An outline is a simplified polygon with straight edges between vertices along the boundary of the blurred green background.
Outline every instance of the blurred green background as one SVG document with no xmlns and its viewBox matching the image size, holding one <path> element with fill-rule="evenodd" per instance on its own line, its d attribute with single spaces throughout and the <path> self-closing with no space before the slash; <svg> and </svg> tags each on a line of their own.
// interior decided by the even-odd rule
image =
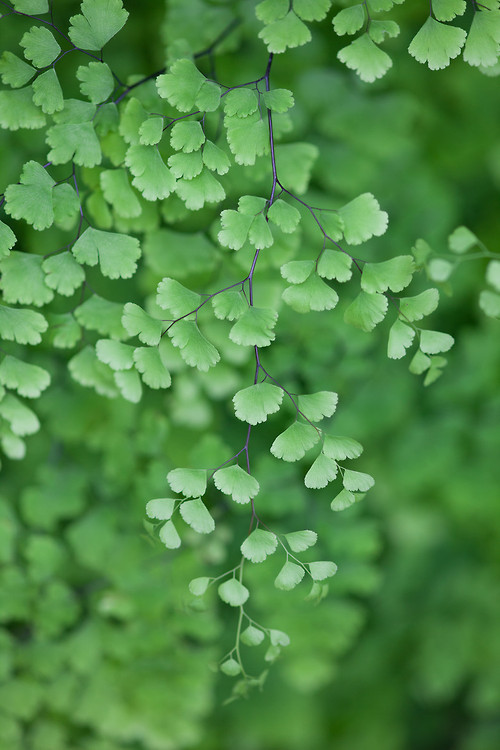
<svg viewBox="0 0 500 750">
<path fill-rule="evenodd" d="M 267 450 L 284 419 L 261 427 L 253 461 L 267 503 L 266 516 L 285 528 L 317 529 L 325 556 L 340 565 L 327 598 L 316 607 L 304 601 L 305 591 L 277 592 L 265 564 L 250 570 L 257 618 L 290 634 L 292 643 L 271 671 L 263 692 L 225 705 L 232 681 L 212 668 L 234 639 L 235 614 L 213 596 L 202 606 L 189 595 L 186 582 L 205 571 L 226 569 L 248 519 L 220 511 L 217 529 L 208 544 L 192 538 L 175 554 L 152 542 L 142 527 L 146 501 L 165 492 L 165 473 L 177 465 L 210 465 L 241 442 L 243 426 L 232 417 L 231 395 L 249 381 L 251 364 L 228 347 L 215 373 L 200 375 L 179 366 L 171 392 L 147 393 L 139 405 L 106 398 L 71 381 L 65 365 L 69 355 L 42 343 L 36 359 L 50 370 L 54 383 L 38 402 L 42 431 L 28 439 L 28 453 L 22 461 L 5 460 L 0 479 L 0 750 L 16 750 L 304 750 L 497 750 L 500 746 L 500 355 L 498 322 L 484 318 L 476 302 L 484 280 L 485 261 L 458 268 L 431 325 L 457 338 L 443 377 L 427 390 L 402 362 L 385 357 L 388 323 L 369 335 L 345 328 L 341 312 L 355 292 L 347 290 L 338 311 L 301 316 L 282 306 L 275 345 L 265 354 L 270 371 L 306 392 L 330 388 L 341 395 L 335 430 L 357 438 L 365 445 L 364 468 L 375 476 L 377 484 L 362 503 L 332 515 L 329 491 L 308 492 L 302 484 L 305 466 L 277 466 Z M 335 204 L 372 191 L 390 216 L 388 234 L 363 246 L 361 257 L 380 261 L 409 251 L 419 236 L 445 254 L 447 235 L 459 224 L 465 224 L 496 253 L 499 233 L 500 145 L 498 79 L 486 77 L 457 59 L 448 70 L 432 73 L 407 55 L 407 44 L 424 19 L 420 4 L 408 3 L 392 12 L 403 31 L 389 46 L 395 66 L 373 87 L 361 83 L 335 60 L 339 45 L 328 21 L 313 25 L 313 43 L 275 59 L 272 82 L 294 91 L 293 130 L 285 139 L 315 143 L 319 149 L 308 194 L 312 203 Z M 110 45 L 106 58 L 122 77 L 161 69 L 175 43 L 202 50 L 236 14 L 244 21 L 222 46 L 217 61 L 218 79 L 232 85 L 262 75 L 267 58 L 249 2 L 170 1 L 165 4 L 146 0 L 137 8 L 129 2 L 130 21 Z M 43 131 L 0 132 L 2 185 L 16 180 L 27 158 L 44 159 Z M 147 258 L 133 282 L 101 282 L 100 293 L 119 303 L 151 294 L 160 278 Z M 230 178 L 227 207 L 242 193 L 268 189 L 268 163 L 237 169 Z M 270 257 L 256 275 L 257 295 L 280 297 L 279 262 Z M 29 21 L 11 16 L 0 20 L 5 48 L 14 51 Z M 205 211 L 178 220 L 179 231 L 210 230 L 217 212 Z M 213 283 L 214 266 L 186 277 L 185 284 Z M 39 234 L 23 230 L 24 250 L 41 253 Z M 298 253 L 319 245 L 313 229 L 306 225 Z M 54 3 L 62 28 L 78 5 Z M 71 93 L 75 69 L 68 57 L 67 86 Z M 228 257 L 228 274 L 245 261 Z M 257 664 L 263 653 L 245 655 Z"/>
</svg>

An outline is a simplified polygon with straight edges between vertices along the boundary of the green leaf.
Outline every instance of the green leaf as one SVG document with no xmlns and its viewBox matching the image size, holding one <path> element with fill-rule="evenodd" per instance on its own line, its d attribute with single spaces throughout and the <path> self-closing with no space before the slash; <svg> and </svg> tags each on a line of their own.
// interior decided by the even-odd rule
<svg viewBox="0 0 500 750">
<path fill-rule="evenodd" d="M 442 357 L 432 357 L 430 367 L 424 379 L 424 386 L 428 386 L 435 382 L 442 374 L 442 368 L 447 364 L 447 360 Z"/>
<path fill-rule="evenodd" d="M 157 498 L 150 501 L 146 505 L 146 515 L 150 518 L 161 520 L 169 520 L 173 513 L 175 506 L 176 500 L 172 498 Z"/>
<path fill-rule="evenodd" d="M 220 671 L 227 675 L 232 677 L 236 676 L 241 673 L 241 667 L 239 663 L 235 659 L 231 658 L 223 662 L 220 666 Z"/>
<path fill-rule="evenodd" d="M 52 114 L 63 109 L 64 105 L 63 94 L 55 69 L 51 68 L 36 78 L 32 85 L 33 91 L 33 100 L 34 104 L 41 107 L 42 111 L 48 114 Z"/>
<path fill-rule="evenodd" d="M 179 180 L 176 184 L 176 190 L 177 194 L 185 203 L 186 207 L 190 210 L 200 210 L 207 203 L 218 203 L 224 200 L 226 194 L 224 189 L 220 183 L 211 173 L 208 169 L 203 169 L 201 173 L 189 180 L 183 179 Z"/>
<path fill-rule="evenodd" d="M 42 368 L 35 365 L 29 364 L 7 354 L 3 359 L 0 365 L 0 384 L 10 389 L 15 389 L 19 395 L 29 398 L 37 398 L 47 388 L 50 383 L 50 376 L 48 372 Z"/>
<path fill-rule="evenodd" d="M 387 228 L 388 222 L 388 214 L 380 209 L 379 203 L 371 193 L 364 193 L 339 209 L 339 214 L 343 222 L 345 239 L 350 244 L 355 245 L 360 244 L 374 236 L 380 236 L 384 234 Z"/>
<path fill-rule="evenodd" d="M 230 161 L 227 153 L 217 146 L 210 140 L 206 140 L 203 147 L 202 152 L 203 163 L 204 163 L 206 167 L 212 171 L 216 171 L 219 175 L 223 175 L 227 173 L 230 167 Z"/>
<path fill-rule="evenodd" d="M 244 557 L 252 562 L 256 563 L 263 562 L 267 557 L 276 551 L 278 544 L 278 539 L 274 533 L 260 529 L 256 529 L 249 535 L 241 545 L 240 549 Z"/>
<path fill-rule="evenodd" d="M 255 248 L 264 249 L 272 246 L 274 240 L 268 223 L 263 215 L 259 214 L 253 219 L 248 236 L 250 242 Z"/>
<path fill-rule="evenodd" d="M 15 245 L 16 241 L 16 237 L 14 233 L 10 227 L 4 223 L 5 222 L 0 221 L 0 260 L 4 258 L 9 256 L 11 248 Z"/>
<path fill-rule="evenodd" d="M 491 260 L 488 264 L 486 271 L 486 280 L 489 285 L 493 287 L 496 291 L 500 292 L 500 261 L 496 260 Z"/>
<path fill-rule="evenodd" d="M 149 346 L 154 346 L 159 344 L 161 338 L 163 327 L 162 321 L 155 319 L 148 314 L 139 306 L 134 303 L 126 303 L 123 309 L 122 324 L 129 335 L 134 336 L 138 336 L 140 341 Z"/>
<path fill-rule="evenodd" d="M 143 145 L 155 145 L 159 143 L 162 138 L 163 134 L 164 121 L 162 117 L 158 116 L 153 116 L 144 120 L 139 129 L 140 143 Z"/>
<path fill-rule="evenodd" d="M 269 346 L 275 338 L 275 334 L 273 330 L 278 318 L 278 313 L 271 309 L 264 309 L 253 307 L 248 307 L 243 314 L 230 330 L 229 337 L 234 343 L 244 346 L 253 346 L 262 347 Z"/>
<path fill-rule="evenodd" d="M 57 348 L 73 348 L 81 338 L 82 334 L 81 328 L 71 312 L 60 315 L 52 313 L 49 317 L 49 333 L 51 343 Z"/>
<path fill-rule="evenodd" d="M 400 307 L 400 314 L 407 320 L 411 322 L 420 320 L 427 315 L 431 314 L 437 307 L 439 302 L 439 293 L 437 289 L 433 288 L 426 290 L 418 295 L 411 297 L 404 297 L 399 299 Z"/>
<path fill-rule="evenodd" d="M 44 127 L 46 123 L 46 118 L 42 111 L 33 104 L 32 97 L 32 88 L 31 86 L 13 91 L 0 91 L 0 127 L 14 131 L 21 128 L 32 129 L 38 129 Z"/>
<path fill-rule="evenodd" d="M 476 7 L 467 39 L 464 50 L 464 61 L 473 66 L 480 66 L 489 68 L 497 64 L 499 52 L 498 46 L 500 42 L 500 14 L 495 5 L 495 10 L 489 10 L 486 8 L 480 10 Z"/>
<path fill-rule="evenodd" d="M 240 639 L 242 643 L 248 646 L 258 646 L 264 641 L 265 635 L 263 631 L 251 625 L 249 625 L 246 629 L 242 631 Z"/>
<path fill-rule="evenodd" d="M 456 16 L 463 15 L 466 9 L 466 0 L 433 0 L 432 5 L 432 11 L 435 18 L 439 21 L 451 21 Z"/>
<path fill-rule="evenodd" d="M 161 308 L 166 310 L 175 318 L 179 318 L 195 310 L 201 304 L 201 296 L 187 288 L 174 279 L 165 278 L 158 284 L 157 291 L 156 302 Z"/>
<path fill-rule="evenodd" d="M 291 283 L 295 284 L 299 284 L 305 281 L 310 276 L 314 269 L 315 265 L 315 261 L 291 261 L 281 266 L 280 270 L 281 276 Z"/>
<path fill-rule="evenodd" d="M 420 336 L 420 350 L 426 354 L 434 354 L 448 351 L 453 346 L 454 338 L 448 334 L 431 330 L 422 330 Z"/>
<path fill-rule="evenodd" d="M 39 313 L 25 309 L 14 309 L 0 304 L 0 337 L 9 341 L 14 341 L 20 344 L 26 344 L 35 345 L 41 342 L 41 334 L 47 329 L 48 325 L 44 317 Z"/>
<path fill-rule="evenodd" d="M 23 86 L 35 75 L 36 71 L 33 67 L 9 51 L 4 51 L 0 59 L 0 76 L 4 84 L 16 88 Z"/>
<path fill-rule="evenodd" d="M 276 629 L 269 629 L 269 635 L 272 646 L 279 647 L 277 646 L 286 647 L 290 644 L 290 638 L 287 633 Z"/>
<path fill-rule="evenodd" d="M 200 498 L 196 498 L 182 502 L 180 506 L 180 513 L 185 522 L 198 533 L 203 534 L 211 533 L 215 528 L 215 523 L 213 518 Z"/>
<path fill-rule="evenodd" d="M 331 502 L 331 509 L 335 512 L 339 512 L 351 506 L 356 500 L 355 494 L 344 488 Z"/>
<path fill-rule="evenodd" d="M 181 545 L 181 540 L 175 526 L 171 520 L 169 520 L 161 527 L 159 534 L 159 538 L 168 549 L 178 549 Z"/>
<path fill-rule="evenodd" d="M 113 302 L 107 300 L 95 294 L 76 308 L 75 316 L 79 324 L 88 330 L 93 330 L 104 336 L 119 339 L 127 338 L 127 332 L 123 327 L 121 321 L 123 310 L 123 305 Z"/>
<path fill-rule="evenodd" d="M 371 39 L 377 44 L 382 43 L 385 39 L 386 36 L 393 38 L 398 36 L 400 32 L 400 28 L 398 24 L 393 21 L 388 20 L 382 21 L 375 21 L 371 20 L 368 32 Z"/>
<path fill-rule="evenodd" d="M 246 241 L 250 227 L 254 219 L 254 217 L 240 213 L 241 212 L 230 209 L 221 211 L 221 219 L 222 229 L 218 234 L 218 241 L 224 246 L 234 250 L 240 250 Z"/>
<path fill-rule="evenodd" d="M 195 596 L 202 596 L 207 590 L 211 580 L 209 577 L 197 577 L 199 578 L 192 579 L 189 584 L 189 592 Z"/>
<path fill-rule="evenodd" d="M 258 107 L 258 100 L 256 91 L 252 89 L 242 87 L 231 90 L 224 96 L 224 111 L 227 116 L 236 116 L 241 118 L 245 118 L 257 111 Z"/>
<path fill-rule="evenodd" d="M 294 106 L 294 98 L 292 92 L 287 89 L 273 89 L 268 91 L 263 92 L 263 97 L 266 107 L 274 112 L 281 113 L 285 112 Z"/>
<path fill-rule="evenodd" d="M 73 226 L 77 217 L 80 213 L 80 203 L 79 198 L 74 188 L 69 183 L 61 183 L 54 186 L 52 193 L 54 217 L 54 221 L 58 228 L 65 230 L 71 229 Z"/>
<path fill-rule="evenodd" d="M 187 112 L 195 108 L 196 99 L 201 88 L 206 79 L 198 70 L 193 62 L 188 59 L 178 59 L 172 65 L 169 73 L 160 75 L 156 80 L 156 85 L 160 96 L 167 99 L 170 104 L 181 112 Z"/>
<path fill-rule="evenodd" d="M 268 213 L 268 219 L 277 225 L 285 233 L 292 233 L 296 230 L 301 218 L 300 212 L 294 207 L 290 205 L 281 199 L 277 199 L 270 207 Z"/>
<path fill-rule="evenodd" d="M 193 121 L 183 120 L 175 124 L 172 129 L 170 138 L 171 146 L 177 151 L 182 150 L 187 154 L 200 149 L 205 140 L 205 136 L 200 121 Z"/>
<path fill-rule="evenodd" d="M 479 305 L 483 312 L 489 317 L 500 319 L 500 295 L 488 290 L 484 290 L 480 292 L 479 301 Z"/>
<path fill-rule="evenodd" d="M 309 570 L 312 578 L 316 581 L 320 581 L 333 576 L 337 571 L 337 567 L 334 562 L 328 561 L 316 561 L 308 564 Z"/>
<path fill-rule="evenodd" d="M 100 183 L 105 199 L 113 208 L 117 215 L 126 218 L 136 217 L 141 214 L 142 208 L 136 195 L 130 186 L 127 173 L 125 169 L 103 170 L 100 175 Z"/>
<path fill-rule="evenodd" d="M 133 276 L 137 267 L 137 261 L 141 254 L 139 240 L 134 237 L 122 234 L 102 231 L 89 226 L 74 244 L 72 250 L 73 254 L 78 262 L 89 265 L 94 266 L 99 262 L 101 272 L 105 276 L 112 279 L 121 278 L 129 278 Z"/>
<path fill-rule="evenodd" d="M 9 256 L 0 261 L 0 269 L 1 275 L 0 284 L 5 302 L 10 303 L 18 303 L 40 307 L 52 301 L 54 296 L 53 291 L 45 284 L 45 276 L 42 269 L 43 257 L 21 252 L 12 251 Z"/>
<path fill-rule="evenodd" d="M 331 417 L 335 412 L 338 402 L 338 393 L 327 391 L 322 391 L 312 394 L 298 396 L 298 403 L 299 409 L 308 420 L 315 422 L 321 421 L 325 417 Z"/>
<path fill-rule="evenodd" d="M 348 281 L 352 276 L 352 268 L 351 270 L 352 259 L 348 254 L 338 251 L 326 249 L 322 254 L 319 260 L 317 268 L 317 273 L 322 277 L 330 280 L 334 279 L 342 283 Z"/>
<path fill-rule="evenodd" d="M 167 476 L 167 480 L 172 490 L 189 498 L 198 498 L 204 495 L 207 483 L 207 476 L 205 470 L 178 468 L 169 472 Z"/>
<path fill-rule="evenodd" d="M 412 255 L 398 256 L 387 261 L 376 263 L 367 263 L 364 265 L 361 279 L 361 288 L 368 293 L 383 292 L 389 289 L 394 292 L 398 292 L 405 288 L 411 282 L 415 267 Z"/>
<path fill-rule="evenodd" d="M 48 0 L 12 0 L 12 4 L 18 12 L 29 15 L 37 15 L 47 13 L 49 10 Z"/>
<path fill-rule="evenodd" d="M 333 17 L 332 21 L 335 32 L 340 36 L 347 34 L 352 35 L 362 28 L 365 22 L 365 8 L 363 4 L 358 4 L 342 10 Z"/>
<path fill-rule="evenodd" d="M 212 297 L 212 306 L 216 317 L 221 320 L 226 319 L 232 321 L 240 317 L 246 309 L 248 305 L 241 292 L 237 291 L 227 291 Z"/>
<path fill-rule="evenodd" d="M 412 359 L 409 366 L 409 371 L 413 374 L 421 374 L 427 370 L 431 366 L 431 361 L 430 357 L 429 357 L 419 350 L 416 353 Z"/>
<path fill-rule="evenodd" d="M 177 179 L 185 179 L 190 180 L 200 174 L 203 168 L 203 160 L 201 151 L 195 151 L 191 153 L 178 153 L 171 155 L 168 159 L 168 166 Z"/>
<path fill-rule="evenodd" d="M 274 441 L 270 449 L 272 454 L 276 457 L 285 461 L 290 462 L 300 460 L 305 454 L 319 439 L 318 431 L 312 425 L 295 422 L 277 437 Z"/>
<path fill-rule="evenodd" d="M 222 468 L 215 472 L 213 478 L 215 486 L 223 493 L 231 496 L 234 501 L 241 504 L 247 503 L 258 494 L 260 488 L 257 480 L 249 474 L 242 468 L 234 464 L 233 466 Z"/>
<path fill-rule="evenodd" d="M 367 492 L 375 483 L 374 479 L 368 474 L 356 471 L 344 469 L 343 484 L 344 488 L 352 492 Z"/>
<path fill-rule="evenodd" d="M 300 194 L 306 192 L 310 179 L 313 165 L 319 155 L 319 151 L 318 147 L 310 143 L 297 143 L 277 144 L 275 148 L 277 162 L 280 170 L 280 179 L 286 184 L 288 189 Z"/>
<path fill-rule="evenodd" d="M 241 420 L 253 425 L 259 424 L 266 421 L 268 416 L 278 411 L 283 399 L 283 390 L 274 385 L 265 382 L 253 385 L 238 391 L 233 398 L 236 417 Z"/>
<path fill-rule="evenodd" d="M 39 68 L 43 68 L 49 65 L 53 62 L 60 52 L 61 48 L 50 31 L 44 27 L 33 26 L 29 31 L 24 34 L 20 41 L 20 46 L 24 48 L 24 54 L 25 58 L 32 61 L 35 67 Z"/>
<path fill-rule="evenodd" d="M 437 283 L 443 283 L 447 281 L 453 271 L 455 266 L 447 260 L 440 258 L 432 258 L 427 266 L 427 272 L 430 279 Z"/>
<path fill-rule="evenodd" d="M 350 459 L 359 457 L 363 451 L 362 445 L 357 441 L 349 437 L 341 436 L 335 436 L 327 435 L 324 440 L 323 451 L 327 456 L 333 459 L 338 460 Z"/>
<path fill-rule="evenodd" d="M 294 0 L 293 7 L 298 16 L 305 21 L 319 21 L 324 20 L 333 0 Z"/>
<path fill-rule="evenodd" d="M 387 54 L 376 45 L 368 33 L 364 33 L 359 37 L 348 45 L 340 50 L 337 55 L 338 59 L 350 69 L 354 70 L 358 74 L 362 81 L 371 83 L 384 76 L 392 65 L 392 60 Z"/>
<path fill-rule="evenodd" d="M 99 339 L 96 344 L 96 353 L 99 360 L 110 366 L 112 370 L 117 371 L 126 370 L 132 368 L 134 364 L 134 347 L 111 339 Z"/>
<path fill-rule="evenodd" d="M 149 201 L 161 200 L 168 197 L 174 189 L 176 184 L 175 177 L 164 163 L 158 150 L 155 146 L 131 145 L 126 153 L 125 162 L 133 176 L 132 184 L 140 191 L 145 199 Z"/>
<path fill-rule="evenodd" d="M 344 222 L 338 210 L 332 210 L 330 211 L 324 210 L 320 212 L 321 225 L 327 237 L 333 241 L 339 241 L 342 239 L 344 231 Z M 344 256 L 349 257 L 346 253 L 340 253 Z"/>
<path fill-rule="evenodd" d="M 249 597 L 249 592 L 246 587 L 234 578 L 219 585 L 218 590 L 219 597 L 226 603 L 231 606 L 238 607 L 244 604 Z"/>
<path fill-rule="evenodd" d="M 80 265 L 69 252 L 65 252 L 58 255 L 52 256 L 43 261 L 42 268 L 45 273 L 45 284 L 52 289 L 64 296 L 70 296 L 81 286 L 85 279 L 85 273 Z"/>
<path fill-rule="evenodd" d="M 9 423 L 10 428 L 15 435 L 23 436 L 33 434 L 39 430 L 40 424 L 37 415 L 16 397 L 12 394 L 6 393 L 4 397 L 0 400 L 0 416 Z"/>
<path fill-rule="evenodd" d="M 384 319 L 388 306 L 388 300 L 384 295 L 378 294 L 372 294 L 362 291 L 345 310 L 344 317 L 345 322 L 354 326 L 366 332 L 372 331 L 378 323 Z"/>
<path fill-rule="evenodd" d="M 102 159 L 101 148 L 91 120 L 87 121 L 60 123 L 53 126 L 47 130 L 47 142 L 51 149 L 48 154 L 48 158 L 55 164 L 62 164 L 72 161 L 81 166 L 93 167 L 100 163 Z M 66 113 L 64 109 L 53 118 L 57 121 Z"/>
<path fill-rule="evenodd" d="M 140 372 L 143 382 L 151 388 L 156 389 L 168 388 L 171 384 L 171 376 L 163 360 L 160 352 L 157 347 L 139 347 L 134 350 L 133 356 L 136 369 Z"/>
<path fill-rule="evenodd" d="M 81 13 L 70 18 L 69 36 L 74 45 L 85 50 L 101 50 L 110 39 L 118 33 L 127 20 L 129 14 L 123 7 L 121 0 L 83 0 L 81 4 Z"/>
<path fill-rule="evenodd" d="M 198 109 L 203 112 L 214 112 L 219 107 L 221 96 L 220 86 L 216 83 L 211 81 L 205 80 L 202 84 L 196 98 L 195 104 Z"/>
<path fill-rule="evenodd" d="M 394 359 L 399 359 L 405 356 L 406 350 L 412 343 L 415 335 L 415 331 L 400 320 L 398 319 L 391 327 L 389 332 L 388 347 L 387 353 L 389 358 Z"/>
<path fill-rule="evenodd" d="M 140 376 L 134 368 L 129 370 L 119 371 L 114 371 L 114 380 L 123 398 L 132 403 L 137 403 L 141 400 L 142 394 L 142 385 Z"/>
<path fill-rule="evenodd" d="M 291 562 L 287 561 L 280 571 L 274 581 L 274 585 L 277 589 L 288 591 L 296 587 L 302 580 L 306 570 L 301 566 Z"/>
<path fill-rule="evenodd" d="M 87 97 L 93 104 L 98 104 L 107 100 L 114 88 L 114 81 L 111 70 L 107 64 L 102 62 L 93 61 L 86 65 L 80 65 L 76 72 L 76 77 L 80 82 L 80 90 L 83 96 Z"/>
<path fill-rule="evenodd" d="M 458 226 L 448 238 L 448 245 L 451 251 L 457 254 L 462 254 L 466 252 L 476 245 L 477 245 L 478 241 L 477 237 L 465 226 Z"/>
<path fill-rule="evenodd" d="M 106 365 L 98 360 L 94 349 L 90 346 L 86 346 L 68 362 L 68 368 L 73 379 L 81 385 L 85 387 L 94 388 L 98 394 L 112 398 L 118 394 L 113 376 L 113 371 Z"/>
<path fill-rule="evenodd" d="M 305 476 L 304 483 L 306 487 L 319 489 L 327 486 L 329 482 L 333 481 L 336 477 L 338 472 L 338 467 L 336 461 L 330 458 L 321 452 L 314 462 Z"/>
<path fill-rule="evenodd" d="M 339 299 L 338 294 L 315 273 L 308 277 L 304 282 L 288 287 L 283 291 L 282 298 L 288 305 L 297 312 L 302 313 L 306 313 L 312 311 L 321 311 L 333 309 L 337 304 Z"/>
<path fill-rule="evenodd" d="M 167 332 L 173 344 L 180 349 L 181 356 L 187 364 L 200 370 L 206 372 L 210 367 L 214 367 L 220 360 L 220 355 L 217 349 L 203 336 L 194 320 L 189 321 L 185 320 L 181 320 Z"/>
<path fill-rule="evenodd" d="M 317 536 L 316 532 L 308 530 L 302 530 L 295 532 L 291 532 L 285 535 L 285 537 L 290 548 L 293 552 L 298 553 L 303 551 L 315 545 L 317 541 Z"/>
<path fill-rule="evenodd" d="M 225 116 L 226 135 L 231 153 L 234 155 L 236 163 L 242 165 L 254 165 L 257 157 L 267 153 L 268 149 L 268 134 L 266 126 L 258 111 L 257 111 L 245 118 L 241 118 L 237 116 Z"/>
<path fill-rule="evenodd" d="M 289 9 L 289 0 L 264 0 L 256 5 L 256 14 L 257 18 L 267 24 L 271 23 L 285 16 Z"/>
<path fill-rule="evenodd" d="M 53 212 L 52 191 L 55 182 L 41 165 L 34 161 L 29 161 L 23 167 L 20 179 L 20 184 L 12 184 L 7 186 L 5 193 L 6 202 L 5 209 L 7 213 L 15 219 L 23 219 L 39 231 L 46 229 L 52 225 L 54 216 Z"/>
<path fill-rule="evenodd" d="M 466 40 L 466 32 L 458 27 L 446 25 L 429 16 L 410 44 L 408 50 L 411 55 L 420 63 L 427 63 L 431 70 L 443 69 L 449 65 L 450 60 L 458 56 Z"/>
<path fill-rule="evenodd" d="M 291 9 L 284 17 L 271 23 L 263 28 L 258 35 L 263 41 L 270 53 L 282 53 L 288 48 L 294 48 L 308 43 L 311 39 L 311 34 L 308 28 Z"/>
</svg>

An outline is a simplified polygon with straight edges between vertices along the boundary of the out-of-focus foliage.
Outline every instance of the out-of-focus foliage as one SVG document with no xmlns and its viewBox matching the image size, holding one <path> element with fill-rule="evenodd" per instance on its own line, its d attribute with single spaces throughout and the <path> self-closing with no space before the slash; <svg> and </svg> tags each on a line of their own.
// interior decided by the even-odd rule
<svg viewBox="0 0 500 750">
<path fill-rule="evenodd" d="M 167 491 L 166 474 L 180 466 L 218 466 L 243 441 L 245 428 L 232 397 L 250 385 L 253 375 L 246 352 L 226 337 L 231 324 L 212 321 L 206 330 L 223 359 L 211 373 L 192 371 L 171 350 L 164 362 L 136 355 L 146 384 L 138 404 L 139 384 L 118 368 L 115 378 L 92 353 L 97 338 L 108 342 L 138 334 L 143 348 L 157 344 L 157 282 L 171 276 L 190 288 L 220 288 L 248 271 L 252 257 L 247 246 L 236 253 L 214 248 L 216 211 L 205 207 L 190 214 L 178 198 L 166 198 L 160 211 L 114 172 L 98 176 L 82 135 L 75 159 L 92 194 L 88 210 L 102 230 L 144 238 L 144 256 L 131 280 L 137 258 L 133 244 L 121 279 L 85 267 L 95 295 L 79 305 L 79 266 L 49 269 L 40 285 L 40 258 L 67 241 L 74 200 L 69 194 L 59 196 L 59 223 L 41 234 L 20 220 L 47 221 L 48 181 L 23 171 L 22 183 L 36 184 L 36 199 L 11 213 L 19 242 L 14 250 L 29 260 L 29 277 L 13 252 L 2 269 L 4 303 L 44 309 L 51 328 L 46 333 L 36 310 L 27 310 L 26 333 L 3 344 L 6 355 L 39 367 L 0 400 L 3 452 L 0 516 L 0 746 L 10 750 L 496 750 L 500 744 L 500 419 L 498 322 L 484 316 L 497 310 L 498 260 L 462 261 L 467 235 L 452 233 L 460 224 L 495 253 L 498 246 L 498 191 L 500 187 L 499 106 L 495 79 L 455 60 L 448 71 L 429 72 L 405 51 L 426 19 L 413 2 L 390 9 L 402 35 L 392 40 L 390 30 L 383 49 L 391 50 L 393 67 L 372 89 L 344 69 L 335 56 L 345 42 L 336 39 L 330 18 L 351 3 L 297 2 L 296 45 L 275 25 L 285 17 L 256 19 L 254 3 L 170 0 L 142 3 L 140 13 L 128 3 L 130 18 L 122 31 L 106 47 L 106 64 L 131 84 L 169 62 L 207 48 L 237 15 L 242 21 L 217 48 L 216 77 L 232 86 L 263 75 L 269 45 L 296 47 L 309 28 L 313 40 L 273 61 L 273 86 L 293 91 L 290 128 L 283 126 L 282 163 L 288 165 L 287 181 L 311 180 L 306 200 L 313 206 L 346 205 L 354 196 L 373 192 L 391 220 L 384 237 L 373 236 L 360 251 L 370 264 L 413 253 L 429 282 L 416 281 L 413 294 L 439 287 L 441 302 L 430 327 L 456 337 L 440 381 L 425 389 L 403 363 L 386 357 L 393 312 L 370 335 L 344 325 L 343 313 L 359 292 L 359 278 L 343 283 L 337 310 L 300 314 L 278 301 L 286 284 L 278 269 L 292 260 L 316 256 L 320 241 L 313 220 L 302 218 L 302 234 L 284 235 L 262 254 L 254 281 L 259 306 L 280 306 L 275 343 L 266 350 L 266 367 L 295 393 L 330 390 L 340 394 L 334 432 L 357 437 L 364 445 L 364 466 L 377 484 L 362 502 L 332 514 L 330 489 L 309 490 L 302 481 L 311 463 L 278 465 L 268 450 L 290 416 L 269 410 L 268 422 L 259 424 L 253 470 L 261 486 L 266 523 L 287 532 L 304 527 L 317 531 L 323 558 L 336 560 L 338 571 L 320 603 L 305 601 L 304 583 L 291 591 L 273 587 L 284 560 L 270 558 L 264 565 L 246 564 L 257 619 L 276 631 L 286 630 L 291 642 L 249 699 L 220 705 L 230 694 L 232 678 L 216 671 L 221 656 L 233 647 L 237 616 L 211 589 L 202 599 L 188 591 L 188 580 L 217 575 L 232 565 L 248 526 L 246 506 L 223 501 L 209 488 L 210 510 L 217 521 L 214 534 L 204 538 L 185 527 L 179 551 L 165 549 L 144 521 L 144 505 Z M 46 153 L 43 130 L 1 131 L 2 185 L 16 185 L 25 162 L 44 163 Z M 74 52 L 56 66 L 66 97 L 107 98 L 109 76 Z M 230 168 L 224 209 L 234 210 L 241 195 L 262 195 L 269 189 L 269 160 L 257 154 L 255 167 L 244 162 Z M 109 28 L 96 41 L 76 3 L 53 4 L 57 22 L 73 19 L 71 41 L 96 50 L 120 28 L 119 3 L 110 3 Z M 55 116 L 52 161 L 56 162 L 66 136 L 53 80 L 37 86 L 43 113 L 24 102 L 30 117 Z M 8 14 L 0 20 L 5 48 L 20 56 L 19 42 L 33 22 Z M 258 672 L 268 645 L 243 646 L 250 671 Z M 113 168 L 123 160 L 123 143 L 100 132 Z M 33 64 L 53 43 L 26 37 Z M 46 0 L 16 0 L 20 12 L 44 13 Z M 148 110 L 154 88 L 146 82 L 136 96 Z M 108 344 L 100 346 L 102 358 L 129 356 Z M 452 30 L 461 2 L 433 3 L 449 9 Z M 155 125 L 150 119 L 142 138 L 155 143 Z M 173 374 L 170 390 L 155 390 L 165 384 L 164 366 Z M 210 79 L 210 60 L 199 64 Z"/>
</svg>

